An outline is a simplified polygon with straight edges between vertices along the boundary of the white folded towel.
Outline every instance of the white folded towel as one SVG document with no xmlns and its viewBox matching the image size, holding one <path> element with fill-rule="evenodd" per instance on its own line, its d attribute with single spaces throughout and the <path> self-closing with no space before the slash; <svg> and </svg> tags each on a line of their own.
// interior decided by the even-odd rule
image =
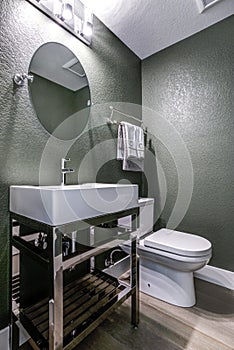
<svg viewBox="0 0 234 350">
<path fill-rule="evenodd" d="M 142 128 L 139 127 L 126 122 L 121 122 L 118 129 L 117 155 L 117 159 L 123 160 L 123 170 L 136 171 L 144 171 L 144 134 Z"/>
<path fill-rule="evenodd" d="M 139 159 L 144 159 L 144 133 L 142 128 L 138 127 L 136 127 L 135 133 L 136 141 L 137 157 Z"/>
</svg>

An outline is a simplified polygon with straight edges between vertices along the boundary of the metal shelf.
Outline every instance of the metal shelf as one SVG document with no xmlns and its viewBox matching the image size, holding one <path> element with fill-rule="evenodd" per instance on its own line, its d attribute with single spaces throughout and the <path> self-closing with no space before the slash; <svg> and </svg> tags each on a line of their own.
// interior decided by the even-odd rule
<svg viewBox="0 0 234 350">
<path fill-rule="evenodd" d="M 136 232 L 138 221 L 139 207 L 127 210 L 109 214 L 83 221 L 79 221 L 57 226 L 52 226 L 12 213 L 10 220 L 12 232 L 11 244 L 19 250 L 22 260 L 20 264 L 20 276 L 15 276 L 12 281 L 12 350 L 17 350 L 19 346 L 18 331 L 16 324 L 17 318 L 27 331 L 38 349 L 48 350 L 72 350 L 91 332 L 116 308 L 131 295 L 131 323 L 136 327 L 139 321 L 138 272 L 138 264 L 136 252 Z M 132 232 L 111 235 L 97 246 L 77 244 L 75 251 L 67 256 L 63 256 L 62 242 L 64 237 L 74 231 L 81 232 L 104 223 L 111 223 L 117 219 L 128 215 L 132 216 Z M 97 270 L 90 264 L 94 257 L 113 249 L 122 243 L 129 238 L 131 243 L 130 268 L 130 280 L 128 284 L 113 277 L 102 271 Z M 47 238 L 47 246 L 45 250 L 34 246 L 31 235 L 41 231 Z M 27 276 L 30 262 L 34 262 L 36 269 L 40 269 L 41 279 L 37 287 L 38 280 L 33 268 Z M 19 236 L 13 236 L 13 229 L 17 224 L 19 228 Z M 70 277 L 75 267 L 76 274 Z M 35 286 L 31 283 L 33 275 Z M 31 290 L 28 298 L 28 286 Z M 44 289 L 41 289 L 41 281 Z"/>
<path fill-rule="evenodd" d="M 65 286 L 63 298 L 63 345 L 65 349 L 70 347 L 75 337 L 79 336 L 79 342 L 84 338 L 79 335 L 87 333 L 89 326 L 95 322 L 97 326 L 98 319 L 117 302 L 129 295 L 130 291 L 129 287 L 120 282 L 116 279 L 102 272 L 93 272 Z M 40 349 L 49 349 L 49 320 L 48 299 L 45 298 L 36 304 L 21 311 L 19 317 L 20 321 L 25 328 L 28 328 L 30 323 L 31 335 L 38 340 L 35 341 Z M 78 343 L 76 339 L 76 346 Z"/>
</svg>

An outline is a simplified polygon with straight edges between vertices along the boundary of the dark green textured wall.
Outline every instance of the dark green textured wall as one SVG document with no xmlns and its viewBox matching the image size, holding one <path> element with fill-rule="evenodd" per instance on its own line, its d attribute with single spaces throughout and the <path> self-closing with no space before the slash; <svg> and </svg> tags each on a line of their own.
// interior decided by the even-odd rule
<svg viewBox="0 0 234 350">
<path fill-rule="evenodd" d="M 169 123 L 180 133 L 191 156 L 194 176 L 194 185 L 192 199 L 185 217 L 176 229 L 194 233 L 208 238 L 213 243 L 213 256 L 211 264 L 218 267 L 234 271 L 234 237 L 233 233 L 234 223 L 234 106 L 234 44 L 233 40 L 234 26 L 234 17 L 232 16 L 227 19 L 173 46 L 144 60 L 142 64 L 142 72 L 143 106 L 148 107 L 154 110 L 155 118 L 159 116 Z M 163 221 L 167 222 L 175 203 L 178 189 L 178 180 L 176 164 L 166 146 L 155 138 L 154 143 L 157 157 L 163 168 L 167 184 L 167 195 L 165 207 L 162 214 Z M 152 134 L 157 134 L 157 120 L 151 130 Z"/>
<path fill-rule="evenodd" d="M 0 25 L 0 161 L 0 194 L 1 198 L 0 223 L 0 330 L 8 324 L 8 311 L 9 251 L 8 200 L 8 187 L 13 184 L 39 184 L 39 168 L 42 154 L 48 140 L 49 135 L 41 125 L 36 116 L 30 101 L 27 84 L 21 88 L 13 88 L 12 76 L 16 73 L 27 72 L 32 55 L 39 46 L 49 41 L 58 42 L 67 46 L 78 57 L 86 72 L 90 85 L 92 102 L 99 104 L 122 101 L 141 105 L 141 70 L 140 60 L 96 19 L 94 24 L 95 32 L 92 49 L 88 47 L 56 24 L 24 0 L 1 0 L 0 5 L 1 20 Z M 111 140 L 115 132 L 103 124 L 84 134 L 78 143 L 80 147 L 73 156 L 75 170 L 79 170 L 79 162 L 90 149 L 103 140 Z M 58 184 L 60 180 L 59 169 L 59 159 L 65 155 L 62 143 L 55 140 L 47 160 L 47 169 L 43 169 L 47 176 L 43 177 L 43 184 Z M 111 174 L 113 170 L 105 163 L 106 170 L 101 165 L 97 175 L 101 181 L 99 174 L 109 172 L 108 180 L 113 182 Z M 83 166 L 82 181 L 90 180 L 93 165 L 89 163 L 88 174 Z M 114 179 L 118 180 L 125 177 L 119 165 L 115 163 L 115 173 Z M 93 113 L 91 122 L 95 124 L 95 118 L 104 117 Z M 135 175 L 132 180 L 139 183 L 139 175 Z M 77 182 L 77 173 L 75 173 L 72 181 Z M 115 147 L 114 141 L 110 146 Z M 114 161 L 110 160 L 111 166 Z"/>
</svg>

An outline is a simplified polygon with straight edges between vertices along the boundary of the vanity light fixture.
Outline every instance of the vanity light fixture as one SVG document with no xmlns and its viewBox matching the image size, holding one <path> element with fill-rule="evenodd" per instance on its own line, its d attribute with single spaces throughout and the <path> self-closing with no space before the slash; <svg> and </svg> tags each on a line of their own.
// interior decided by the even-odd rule
<svg viewBox="0 0 234 350">
<path fill-rule="evenodd" d="M 90 46 L 91 45 L 93 29 L 93 14 L 86 7 L 81 0 L 26 0 L 63 27 L 86 44 Z"/>
</svg>

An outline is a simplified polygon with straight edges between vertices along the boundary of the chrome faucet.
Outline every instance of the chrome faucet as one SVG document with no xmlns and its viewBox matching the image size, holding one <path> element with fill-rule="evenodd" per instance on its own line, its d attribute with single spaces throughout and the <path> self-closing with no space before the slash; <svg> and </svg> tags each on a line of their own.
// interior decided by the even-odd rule
<svg viewBox="0 0 234 350">
<path fill-rule="evenodd" d="M 66 168 L 65 165 L 66 162 L 70 161 L 70 159 L 62 158 L 61 161 L 61 185 L 66 185 L 66 174 L 73 172 L 74 172 L 74 169 L 70 168 Z"/>
</svg>

